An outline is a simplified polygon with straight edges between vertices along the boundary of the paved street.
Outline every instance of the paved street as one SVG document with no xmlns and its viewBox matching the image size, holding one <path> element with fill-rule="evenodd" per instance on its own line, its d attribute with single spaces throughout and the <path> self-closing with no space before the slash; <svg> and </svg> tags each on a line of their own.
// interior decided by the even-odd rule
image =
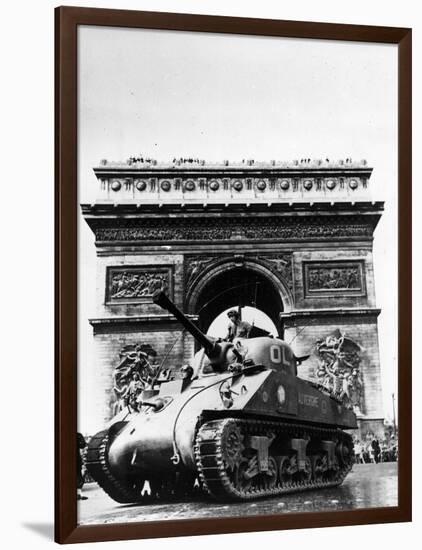
<svg viewBox="0 0 422 550">
<path fill-rule="evenodd" d="M 383 463 L 381 464 L 363 464 L 355 465 L 342 486 L 336 488 L 289 495 L 247 503 L 223 504 L 208 500 L 202 496 L 197 499 L 188 501 L 142 505 L 119 505 L 112 500 L 95 484 L 85 484 L 84 491 L 89 500 L 79 502 L 79 522 L 85 524 L 122 523 L 146 520 L 150 521 L 168 519 L 182 519 L 212 517 L 260 515 L 309 511 L 347 510 L 361 508 L 393 506 L 397 505 L 397 463 Z"/>
</svg>

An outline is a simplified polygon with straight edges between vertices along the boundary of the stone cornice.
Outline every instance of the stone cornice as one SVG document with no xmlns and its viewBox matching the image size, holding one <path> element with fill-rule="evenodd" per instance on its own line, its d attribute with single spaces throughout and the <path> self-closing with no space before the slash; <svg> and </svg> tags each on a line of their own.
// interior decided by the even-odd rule
<svg viewBox="0 0 422 550">
<path fill-rule="evenodd" d="M 175 159 L 169 163 L 159 163 L 151 159 L 133 158 L 126 162 L 112 163 L 105 161 L 99 166 L 93 169 L 98 181 L 97 200 L 102 201 L 107 200 L 117 204 L 131 202 L 138 204 L 176 201 L 190 203 L 218 203 L 242 201 L 259 202 L 265 201 L 280 202 L 292 201 L 299 202 L 332 200 L 360 200 L 368 197 L 368 186 L 372 171 L 365 161 L 354 162 L 350 159 L 339 161 L 303 159 L 291 162 L 273 161 L 267 162 L 243 161 L 239 163 L 207 163 L 198 159 Z"/>
<path fill-rule="evenodd" d="M 167 328 L 171 330 L 183 330 L 183 328 L 177 320 L 177 319 L 170 315 L 159 315 L 119 316 L 110 316 L 106 317 L 89 319 L 89 322 L 93 328 L 94 334 L 99 334 L 104 333 L 133 331 L 139 329 L 157 331 L 161 331 Z M 198 316 L 194 315 L 186 315 L 190 320 L 194 322 L 198 321 Z"/>
<path fill-rule="evenodd" d="M 167 323 L 172 322 L 180 324 L 174 316 L 170 315 L 159 315 L 149 315 L 127 316 L 113 316 L 98 318 L 93 318 L 89 319 L 89 323 L 93 326 L 108 325 L 112 324 L 116 325 L 140 323 Z M 192 321 L 198 321 L 198 316 L 196 315 L 185 315 Z"/>
<path fill-rule="evenodd" d="M 94 168 L 94 172 L 97 178 L 117 177 L 132 177 L 147 178 L 154 177 L 163 178 L 218 177 L 240 177 L 240 178 L 265 176 L 274 177 L 308 177 L 343 176 L 348 177 L 357 176 L 370 177 L 374 168 L 367 167 L 351 168 L 343 166 L 331 166 L 324 168 L 296 167 L 294 166 L 284 168 L 271 166 L 263 167 L 253 166 L 255 167 L 230 167 L 212 166 L 200 168 L 159 167 L 144 169 L 127 167 L 102 167 Z"/>
<path fill-rule="evenodd" d="M 270 213 L 275 215 L 279 214 L 286 215 L 311 215 L 315 213 L 331 216 L 335 214 L 341 215 L 350 214 L 358 215 L 371 214 L 381 214 L 384 208 L 384 201 L 339 201 L 297 202 L 273 202 L 269 200 L 258 203 L 241 201 L 222 203 L 185 203 L 178 201 L 171 201 L 160 203 L 140 203 L 136 204 L 132 202 L 115 204 L 111 201 L 96 202 L 91 204 L 85 203 L 81 205 L 83 215 L 87 218 L 91 216 L 96 218 L 107 217 L 117 217 L 124 215 L 135 217 L 148 217 L 148 215 L 161 216 L 168 214 L 182 214 L 201 215 L 201 217 L 210 217 L 217 213 L 223 216 L 229 216 L 233 214 L 249 216 L 251 211 L 258 216 L 266 216 Z"/>
<path fill-rule="evenodd" d="M 320 308 L 297 310 L 289 312 L 280 312 L 280 320 L 293 320 L 297 319 L 317 317 L 350 316 L 360 316 L 368 317 L 366 316 L 378 317 L 381 312 L 381 309 L 372 307 L 365 307 L 353 308 L 344 307 L 340 308 Z"/>
</svg>

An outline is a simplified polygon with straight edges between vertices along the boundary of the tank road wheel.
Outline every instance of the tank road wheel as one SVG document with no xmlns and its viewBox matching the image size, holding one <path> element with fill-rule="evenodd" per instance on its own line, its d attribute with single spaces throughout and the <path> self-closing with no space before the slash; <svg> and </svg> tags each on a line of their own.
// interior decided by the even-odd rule
<svg viewBox="0 0 422 550">
<path fill-rule="evenodd" d="M 270 490 L 270 491 L 276 487 L 278 478 L 278 469 L 276 460 L 273 456 L 269 456 L 268 461 L 268 468 L 267 472 L 262 472 L 262 484 L 264 490 Z"/>
<path fill-rule="evenodd" d="M 244 456 L 244 438 L 239 420 L 227 419 L 213 420 L 202 425 L 196 437 L 195 452 L 199 481 L 203 489 L 215 498 L 237 500 L 245 498 L 252 487 L 252 475 L 250 475 L 250 459 Z"/>
<path fill-rule="evenodd" d="M 244 449 L 243 440 L 243 436 L 238 425 L 234 422 L 230 422 L 225 428 L 222 434 L 221 443 L 221 449 L 223 458 L 229 470 L 233 470 L 238 465 L 242 458 L 242 453 Z"/>
<path fill-rule="evenodd" d="M 306 485 L 310 483 L 312 478 L 312 463 L 310 457 L 306 456 L 305 462 L 304 469 L 298 472 L 297 477 L 297 479 L 299 483 L 299 485 Z"/>
<path fill-rule="evenodd" d="M 253 487 L 253 476 L 250 475 L 249 465 L 249 461 L 245 459 L 238 464 L 236 466 L 233 472 L 232 481 L 236 489 L 241 493 L 245 494 L 251 491 Z"/>
<path fill-rule="evenodd" d="M 336 450 L 336 455 L 339 461 L 342 466 L 347 466 L 353 464 L 354 460 L 354 453 L 353 444 L 351 439 L 344 438 L 344 440 L 337 443 Z"/>
<path fill-rule="evenodd" d="M 312 477 L 312 463 L 310 457 L 307 457 L 305 463 L 305 469 L 303 472 L 303 478 L 305 482 L 305 483 L 309 483 L 311 481 Z"/>
<path fill-rule="evenodd" d="M 323 482 L 327 469 L 326 459 L 322 454 L 317 454 L 312 457 L 312 464 L 313 480 L 317 483 Z"/>
<path fill-rule="evenodd" d="M 279 479 L 282 487 L 287 487 L 292 483 L 292 479 L 291 460 L 289 456 L 281 456 L 278 461 L 279 465 L 278 464 Z"/>
<path fill-rule="evenodd" d="M 278 472 L 277 463 L 274 457 L 270 456 L 268 458 L 268 470 L 260 472 L 258 468 L 258 463 L 257 456 L 255 455 L 248 460 L 243 458 L 240 463 L 235 466 L 233 476 L 230 476 L 235 487 L 240 493 L 255 493 L 259 496 L 259 492 L 270 491 L 277 486 Z"/>
</svg>

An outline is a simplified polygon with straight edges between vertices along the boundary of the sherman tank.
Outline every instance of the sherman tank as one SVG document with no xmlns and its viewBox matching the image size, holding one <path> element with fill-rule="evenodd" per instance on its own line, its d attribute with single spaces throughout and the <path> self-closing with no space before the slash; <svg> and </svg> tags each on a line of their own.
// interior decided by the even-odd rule
<svg viewBox="0 0 422 550">
<path fill-rule="evenodd" d="M 152 382 L 150 389 L 142 391 L 138 410 L 126 408 L 113 418 L 107 427 L 92 438 L 87 450 L 87 467 L 90 474 L 110 497 L 120 503 L 136 503 L 145 500 L 144 482 L 149 481 L 152 496 L 156 498 L 187 495 L 199 486 L 212 497 L 224 501 L 243 501 L 293 492 L 332 487 L 341 484 L 352 467 L 354 457 L 352 437 L 345 431 L 357 428 L 356 415 L 340 399 L 321 386 L 298 377 L 297 366 L 304 358 L 297 358 L 289 345 L 281 339 L 267 336 L 221 341 L 206 336 L 176 307 L 162 291 L 154 293 L 154 302 L 174 315 L 201 346 L 191 366 L 183 368 L 181 378 Z"/>
</svg>

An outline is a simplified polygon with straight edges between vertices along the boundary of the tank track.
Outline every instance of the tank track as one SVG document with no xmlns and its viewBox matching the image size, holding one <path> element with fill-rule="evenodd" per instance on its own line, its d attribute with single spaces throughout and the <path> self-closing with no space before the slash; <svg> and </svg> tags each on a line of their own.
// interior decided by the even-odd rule
<svg viewBox="0 0 422 550">
<path fill-rule="evenodd" d="M 114 476 L 110 470 L 107 458 L 107 453 L 110 441 L 109 430 L 103 430 L 92 437 L 88 445 L 86 460 L 86 466 L 90 474 L 93 478 L 108 495 L 114 500 L 120 503 L 140 503 L 143 498 L 141 494 L 142 487 L 138 488 L 123 483 Z"/>
<path fill-rule="evenodd" d="M 109 430 L 103 430 L 92 437 L 89 443 L 86 458 L 86 466 L 91 476 L 98 484 L 111 498 L 119 503 L 124 504 L 134 503 L 139 504 L 149 504 L 153 501 L 174 499 L 177 493 L 183 497 L 195 495 L 192 479 L 192 488 L 183 484 L 183 479 L 177 478 L 172 479 L 160 478 L 149 478 L 151 494 L 141 492 L 145 481 L 140 479 L 137 488 L 134 483 L 125 483 L 114 476 L 110 469 L 107 457 L 110 440 Z"/>
<path fill-rule="evenodd" d="M 200 481 L 203 489 L 213 497 L 220 500 L 250 500 L 304 491 L 333 487 L 341 484 L 353 465 L 353 454 L 338 470 L 333 472 L 331 479 L 321 480 L 315 480 L 313 474 L 311 479 L 280 483 L 279 478 L 271 487 L 265 485 L 251 488 L 244 490 L 235 484 L 230 473 L 230 455 L 228 458 L 223 438 L 228 426 L 233 426 L 245 435 L 267 435 L 271 437 L 285 436 L 293 438 L 308 437 L 341 441 L 352 448 L 352 439 L 349 434 L 337 429 L 313 427 L 276 421 L 245 419 L 225 418 L 206 422 L 199 428 L 195 445 L 195 458 Z M 241 451 L 237 449 L 238 456 Z M 236 449 L 232 452 L 236 455 Z"/>
</svg>

